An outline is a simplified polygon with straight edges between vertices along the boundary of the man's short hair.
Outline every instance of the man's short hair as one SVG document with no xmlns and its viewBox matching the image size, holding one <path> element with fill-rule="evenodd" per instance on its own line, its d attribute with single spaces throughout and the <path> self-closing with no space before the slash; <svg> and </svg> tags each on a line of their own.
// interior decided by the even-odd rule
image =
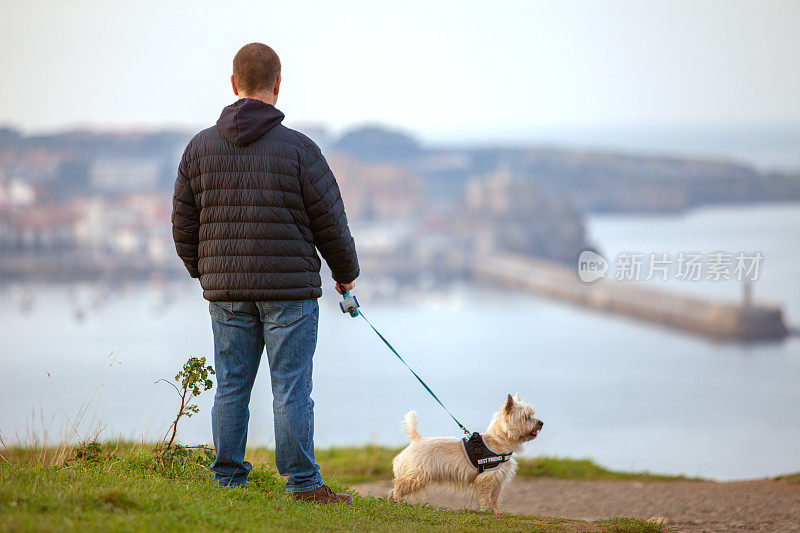
<svg viewBox="0 0 800 533">
<path fill-rule="evenodd" d="M 262 43 L 251 43 L 242 47 L 235 56 L 233 62 L 233 74 L 235 83 L 238 90 L 243 93 L 248 94 L 271 90 L 279 77 L 281 69 L 280 59 L 272 48 Z"/>
</svg>

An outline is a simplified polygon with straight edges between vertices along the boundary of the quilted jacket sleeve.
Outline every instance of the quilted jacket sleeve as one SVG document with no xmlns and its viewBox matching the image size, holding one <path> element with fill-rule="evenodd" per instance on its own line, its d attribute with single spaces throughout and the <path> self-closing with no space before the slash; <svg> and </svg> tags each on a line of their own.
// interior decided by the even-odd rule
<svg viewBox="0 0 800 533">
<path fill-rule="evenodd" d="M 301 178 L 301 186 L 306 212 L 309 218 L 315 244 L 331 270 L 334 280 L 340 283 L 350 283 L 359 276 L 359 268 L 354 240 L 349 228 L 340 191 L 334 176 L 319 148 L 311 141 L 305 138 L 307 150 L 302 155 L 303 172 Z"/>
<path fill-rule="evenodd" d="M 196 206 L 192 189 L 189 182 L 187 158 L 188 146 L 180 162 L 173 195 L 173 207 L 171 216 L 173 237 L 178 255 L 182 260 L 191 277 L 199 279 L 198 260 L 199 226 L 199 211 Z"/>
</svg>

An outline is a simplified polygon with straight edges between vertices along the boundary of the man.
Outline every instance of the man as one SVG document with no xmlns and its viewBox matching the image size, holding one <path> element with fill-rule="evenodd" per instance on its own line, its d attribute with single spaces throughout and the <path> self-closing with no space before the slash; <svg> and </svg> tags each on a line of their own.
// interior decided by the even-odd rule
<svg viewBox="0 0 800 533">
<path fill-rule="evenodd" d="M 286 491 L 297 499 L 330 503 L 352 503 L 352 496 L 334 494 L 323 482 L 315 462 L 313 438 L 312 359 L 316 347 L 319 298 L 322 294 L 318 250 L 329 266 L 339 294 L 352 289 L 360 268 L 337 183 L 317 145 L 303 134 L 281 125 L 284 115 L 275 106 L 281 82 L 279 57 L 270 47 L 256 42 L 242 46 L 233 60 L 232 89 L 239 100 L 224 108 L 215 126 L 201 131 L 190 141 L 179 164 L 173 200 L 172 226 L 176 249 L 191 276 L 199 279 L 210 310 L 214 339 L 217 388 L 211 416 L 216 459 L 211 468 L 219 485 L 245 485 L 252 465 L 244 459 L 251 392 L 265 345 L 269 364 L 273 397 L 276 465 L 280 474 L 288 477 Z"/>
</svg>

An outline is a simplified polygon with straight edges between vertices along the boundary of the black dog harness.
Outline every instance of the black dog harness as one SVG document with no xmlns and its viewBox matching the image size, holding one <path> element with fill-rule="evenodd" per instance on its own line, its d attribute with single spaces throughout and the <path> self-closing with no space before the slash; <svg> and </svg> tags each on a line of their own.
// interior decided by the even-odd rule
<svg viewBox="0 0 800 533">
<path fill-rule="evenodd" d="M 462 446 L 467 457 L 470 462 L 477 470 L 479 474 L 487 470 L 491 470 L 510 460 L 512 453 L 504 454 L 499 454 L 490 449 L 486 444 L 481 434 L 475 432 L 468 438 L 466 437 L 462 439 Z"/>
</svg>

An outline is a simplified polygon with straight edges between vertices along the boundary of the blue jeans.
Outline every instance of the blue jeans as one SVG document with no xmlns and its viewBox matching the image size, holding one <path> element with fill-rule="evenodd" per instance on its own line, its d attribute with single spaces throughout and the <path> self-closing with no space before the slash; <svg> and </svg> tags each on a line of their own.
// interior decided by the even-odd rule
<svg viewBox="0 0 800 533">
<path fill-rule="evenodd" d="M 280 474 L 288 477 L 286 492 L 301 492 L 316 489 L 324 484 L 315 461 L 313 439 L 314 430 L 312 390 L 312 360 L 316 345 L 319 309 L 317 300 L 275 302 L 211 302 L 209 307 L 214 338 L 217 388 L 212 413 L 212 428 L 216 459 L 211 466 L 216 481 L 221 485 L 245 485 L 252 465 L 244 459 L 248 425 L 250 396 L 265 345 L 269 363 L 273 400 L 276 466 Z"/>
</svg>

